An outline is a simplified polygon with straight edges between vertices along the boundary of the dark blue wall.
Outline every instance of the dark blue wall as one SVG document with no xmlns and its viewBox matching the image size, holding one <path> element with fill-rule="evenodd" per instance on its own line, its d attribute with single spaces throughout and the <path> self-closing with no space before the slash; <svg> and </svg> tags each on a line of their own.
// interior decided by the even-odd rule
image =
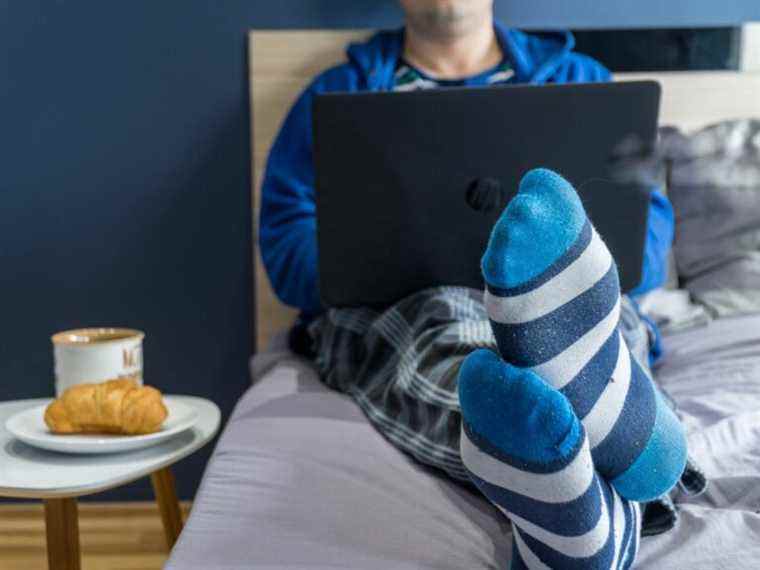
<svg viewBox="0 0 760 570">
<path fill-rule="evenodd" d="M 670 28 L 732 26 L 746 21 L 760 20 L 760 2 L 754 0 L 548 0 L 496 0 L 496 15 L 523 28 L 619 28 Z"/>
<path fill-rule="evenodd" d="M 760 3 L 755 0 L 731 0 L 720 2 L 712 0 L 610 0 L 603 2 L 597 0 L 495 0 L 495 16 L 516 27 L 544 29 L 549 28 L 646 28 L 730 26 L 752 20 L 760 20 Z M 132 13 L 146 15 L 156 11 L 172 14 L 178 20 L 191 18 L 206 11 L 209 25 L 217 26 L 217 32 L 236 23 L 245 28 L 345 28 L 393 26 L 401 21 L 396 0 L 282 0 L 275 2 L 260 0 L 227 0 L 223 2 L 166 0 L 152 3 L 141 0 L 120 3 L 121 9 L 103 8 L 104 12 L 128 10 Z M 95 4 L 87 0 L 50 0 L 41 4 L 79 13 L 89 13 Z M 5 3 L 23 4 L 20 0 L 5 0 Z"/>
<path fill-rule="evenodd" d="M 52 367 L 48 337 L 55 330 L 86 325 L 124 324 L 146 330 L 146 380 L 169 392 L 197 394 L 214 399 L 226 413 L 248 384 L 246 363 L 251 347 L 251 240 L 245 31 L 250 28 L 291 27 L 379 27 L 400 22 L 395 0 L 296 0 L 273 2 L 258 0 L 135 0 L 116 2 L 97 0 L 0 0 L 0 365 L 0 400 L 51 395 Z M 599 2 L 595 0 L 512 0 L 497 2 L 497 15 L 512 24 L 536 27 L 682 25 L 725 24 L 760 15 L 760 4 L 755 0 L 729 3 L 706 0 Z M 182 495 L 192 494 L 207 455 L 200 454 L 179 466 Z M 145 497 L 148 489 L 142 485 L 120 492 L 119 497 Z"/>
<path fill-rule="evenodd" d="M 253 18 L 253 2 L 223 8 L 216 2 L 96 1 L 47 2 L 17 0 L 0 4 L 0 381 L 0 399 L 50 396 L 53 384 L 50 334 L 56 330 L 87 325 L 123 324 L 145 330 L 145 379 L 167 392 L 196 394 L 215 400 L 226 413 L 248 385 L 247 360 L 252 347 L 250 187 L 245 32 Z M 182 495 L 190 496 L 198 481 L 206 455 L 199 454 L 178 467 Z M 122 498 L 147 496 L 146 484 L 116 494 Z"/>
<path fill-rule="evenodd" d="M 495 13 L 498 18 L 516 27 L 542 29 L 553 28 L 628 28 L 707 27 L 730 26 L 753 20 L 760 20 L 760 3 L 755 0 L 731 0 L 720 2 L 712 0 L 579 0 L 495 0 Z M 132 12 L 147 13 L 150 9 L 174 12 L 177 18 L 190 17 L 203 9 L 214 12 L 225 12 L 229 17 L 226 22 L 237 22 L 247 28 L 370 28 L 398 25 L 402 19 L 396 0 L 282 0 L 275 2 L 260 0 L 227 0 L 223 2 L 163 0 L 158 7 L 142 1 L 120 2 Z M 58 4 L 70 10 L 76 4 L 84 5 L 87 11 L 92 4 L 88 0 L 73 1 L 58 0 Z"/>
</svg>

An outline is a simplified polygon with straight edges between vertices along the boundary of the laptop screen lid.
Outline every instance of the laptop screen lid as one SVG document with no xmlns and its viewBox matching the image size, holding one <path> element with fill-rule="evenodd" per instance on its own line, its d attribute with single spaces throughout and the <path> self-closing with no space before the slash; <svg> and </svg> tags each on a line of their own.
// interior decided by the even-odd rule
<svg viewBox="0 0 760 570">
<path fill-rule="evenodd" d="M 414 92 L 323 94 L 314 99 L 314 148 L 320 293 L 327 307 L 356 306 L 385 307 L 418 290 L 441 285 L 484 288 L 479 264 L 493 224 L 516 191 L 523 174 L 535 166 L 556 170 L 574 184 L 594 224 L 616 259 L 624 293 L 637 285 L 641 278 L 650 190 L 635 184 L 615 182 L 610 166 L 613 153 L 624 142 L 634 140 L 645 148 L 655 145 L 660 89 L 656 82 L 439 89 Z"/>
</svg>

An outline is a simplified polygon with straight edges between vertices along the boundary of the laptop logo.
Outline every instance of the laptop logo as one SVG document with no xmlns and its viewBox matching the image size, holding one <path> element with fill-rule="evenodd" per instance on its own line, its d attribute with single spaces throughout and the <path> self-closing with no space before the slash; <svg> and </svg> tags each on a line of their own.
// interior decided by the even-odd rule
<svg viewBox="0 0 760 570">
<path fill-rule="evenodd" d="M 489 177 L 475 178 L 468 184 L 465 195 L 465 201 L 474 211 L 486 213 L 502 209 L 506 201 L 506 196 L 501 182 L 494 178 Z"/>
</svg>

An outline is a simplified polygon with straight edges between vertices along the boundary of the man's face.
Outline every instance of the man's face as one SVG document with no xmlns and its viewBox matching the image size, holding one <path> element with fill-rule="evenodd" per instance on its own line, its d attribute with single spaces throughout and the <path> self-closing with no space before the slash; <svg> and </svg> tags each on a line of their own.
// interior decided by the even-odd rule
<svg viewBox="0 0 760 570">
<path fill-rule="evenodd" d="M 493 0 L 398 0 L 406 16 L 407 23 L 419 30 L 438 35 L 454 35 L 468 30 L 473 26 L 480 24 L 484 21 L 484 16 L 490 13 L 493 7 Z"/>
</svg>

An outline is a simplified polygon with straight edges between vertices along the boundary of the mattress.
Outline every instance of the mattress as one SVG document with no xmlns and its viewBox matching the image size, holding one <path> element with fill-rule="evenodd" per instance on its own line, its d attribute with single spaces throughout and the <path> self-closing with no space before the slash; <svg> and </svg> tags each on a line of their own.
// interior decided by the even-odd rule
<svg viewBox="0 0 760 570">
<path fill-rule="evenodd" d="M 279 348 L 257 356 L 251 364 L 255 383 L 238 403 L 210 461 L 187 524 L 165 567 L 169 570 L 220 569 L 459 569 L 506 568 L 510 559 L 511 541 L 509 522 L 477 493 L 455 484 L 397 451 L 370 426 L 358 408 L 347 398 L 322 386 L 310 364 Z M 665 337 L 666 358 L 655 374 L 681 407 L 691 451 L 712 481 L 706 494 L 680 502 L 680 519 L 675 529 L 663 535 L 643 539 L 636 568 L 664 570 L 753 569 L 760 567 L 760 316 L 717 320 L 708 326 Z"/>
</svg>

